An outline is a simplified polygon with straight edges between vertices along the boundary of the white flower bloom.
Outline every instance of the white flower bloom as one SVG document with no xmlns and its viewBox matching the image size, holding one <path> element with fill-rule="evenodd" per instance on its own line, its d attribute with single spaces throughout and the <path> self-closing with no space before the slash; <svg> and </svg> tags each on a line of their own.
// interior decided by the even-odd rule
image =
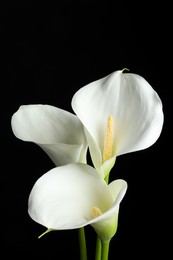
<svg viewBox="0 0 173 260">
<path fill-rule="evenodd" d="M 162 103 L 157 93 L 144 78 L 136 74 L 128 73 L 121 73 L 124 71 L 116 71 L 101 79 L 95 81 L 78 90 L 73 97 L 72 102 L 72 108 L 85 127 L 86 134 L 93 163 L 95 167 L 102 177 L 105 177 L 109 173 L 115 162 L 116 157 L 120 155 L 144 149 L 154 144 L 160 135 L 163 124 L 163 118 Z"/>
<path fill-rule="evenodd" d="M 28 211 L 31 218 L 38 223 L 44 226 L 49 230 L 57 230 L 74 229 L 86 226 L 87 225 L 92 225 L 95 230 L 102 240 L 110 240 L 117 230 L 118 215 L 120 203 L 125 195 L 127 187 L 127 183 L 123 180 L 119 179 L 114 181 L 108 185 L 106 183 L 98 174 L 94 168 L 86 164 L 69 164 L 64 166 L 56 167 L 40 177 L 36 182 L 31 191 L 29 198 Z"/>
<path fill-rule="evenodd" d="M 87 144 L 83 126 L 77 116 L 64 110 L 58 108 L 53 106 L 47 105 L 43 105 L 40 104 L 36 105 L 24 105 L 19 107 L 18 111 L 13 114 L 11 121 L 12 129 L 15 136 L 20 139 L 24 141 L 34 142 L 42 148 L 49 156 L 55 164 L 56 166 L 63 165 L 68 163 L 72 163 L 81 162 L 86 163 L 86 154 L 88 145 Z"/>
</svg>

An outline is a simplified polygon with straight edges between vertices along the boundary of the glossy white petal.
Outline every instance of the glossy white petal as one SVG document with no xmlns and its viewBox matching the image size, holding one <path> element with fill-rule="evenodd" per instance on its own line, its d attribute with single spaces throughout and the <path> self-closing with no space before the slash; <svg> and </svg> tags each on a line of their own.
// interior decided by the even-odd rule
<svg viewBox="0 0 173 260">
<path fill-rule="evenodd" d="M 119 207 L 119 205 L 126 191 L 126 182 L 122 180 L 115 181 L 110 186 L 105 183 L 103 179 L 100 178 L 94 168 L 85 164 L 70 164 L 63 166 L 54 168 L 42 176 L 37 181 L 32 189 L 29 197 L 28 212 L 32 219 L 37 222 L 50 229 L 60 230 L 61 229 L 73 229 L 92 224 L 95 229 L 95 223 L 99 223 L 99 230 L 106 229 L 105 222 L 113 218 L 117 219 L 117 214 Z M 94 218 L 92 210 L 95 207 L 99 208 L 103 215 Z"/>
<path fill-rule="evenodd" d="M 12 129 L 15 136 L 24 141 L 28 141 L 33 142 L 40 146 L 50 157 L 56 165 L 62 165 L 67 163 L 76 162 L 86 162 L 86 157 L 87 145 L 85 136 L 82 125 L 77 116 L 64 110 L 48 105 L 25 105 L 20 107 L 17 112 L 13 114 L 11 121 Z"/>
<path fill-rule="evenodd" d="M 98 170 L 98 165 L 102 165 L 103 161 L 98 161 L 103 155 L 104 142 L 108 119 L 111 115 L 114 123 L 114 140 L 112 157 L 127 153 L 144 149 L 152 145 L 159 138 L 163 124 L 163 116 L 162 103 L 157 93 L 144 78 L 136 74 L 128 73 L 122 73 L 122 71 L 116 71 L 105 77 L 89 84 L 78 90 L 73 97 L 72 102 L 72 107 L 74 111 L 84 125 L 87 130 L 89 138 L 89 147 L 91 151 L 91 157 L 94 158 L 93 163 Z M 97 147 L 93 151 L 93 142 Z M 97 151 L 98 155 L 94 155 L 95 151 Z M 90 144 L 92 139 L 92 146 Z"/>
</svg>

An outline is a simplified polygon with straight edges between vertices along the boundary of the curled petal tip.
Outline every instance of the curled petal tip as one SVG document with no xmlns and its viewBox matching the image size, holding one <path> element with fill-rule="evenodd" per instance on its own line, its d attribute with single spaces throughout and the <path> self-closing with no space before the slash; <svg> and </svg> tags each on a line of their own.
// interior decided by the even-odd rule
<svg viewBox="0 0 173 260">
<path fill-rule="evenodd" d="M 124 71 L 131 71 L 127 68 L 123 68 L 122 70 L 122 74 Z"/>
</svg>

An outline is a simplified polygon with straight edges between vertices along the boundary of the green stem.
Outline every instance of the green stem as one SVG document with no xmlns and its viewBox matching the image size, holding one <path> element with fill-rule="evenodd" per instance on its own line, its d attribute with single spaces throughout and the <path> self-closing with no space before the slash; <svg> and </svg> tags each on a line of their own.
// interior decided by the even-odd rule
<svg viewBox="0 0 173 260">
<path fill-rule="evenodd" d="M 83 260 L 87 260 L 87 251 L 86 246 L 85 231 L 83 226 L 81 229 L 80 227 L 78 231 L 79 235 L 79 239 L 80 255 L 80 259 Z"/>
<path fill-rule="evenodd" d="M 95 259 L 96 260 L 101 260 L 101 241 L 99 237 L 97 235 L 96 246 Z"/>
<path fill-rule="evenodd" d="M 102 241 L 102 251 L 101 260 L 108 260 L 109 250 L 110 241 Z"/>
</svg>

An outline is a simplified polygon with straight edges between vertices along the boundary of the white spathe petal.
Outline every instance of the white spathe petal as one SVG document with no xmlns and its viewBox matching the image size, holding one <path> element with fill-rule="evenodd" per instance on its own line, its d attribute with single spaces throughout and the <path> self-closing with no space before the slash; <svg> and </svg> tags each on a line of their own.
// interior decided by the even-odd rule
<svg viewBox="0 0 173 260">
<path fill-rule="evenodd" d="M 111 74 L 101 79 L 94 81 L 78 90 L 74 95 L 72 99 L 72 107 L 74 111 L 79 118 L 82 122 L 99 147 L 102 152 L 103 146 L 106 130 L 108 117 L 111 115 L 113 116 L 115 115 L 119 99 L 120 77 L 121 71 L 116 72 Z"/>
<path fill-rule="evenodd" d="M 113 157 L 122 154 L 147 148 L 153 144 L 159 137 L 163 126 L 163 116 L 162 103 L 158 95 L 146 80 L 142 77 L 136 74 L 128 73 L 122 73 L 122 71 L 116 71 L 105 77 L 89 84 L 78 90 L 73 97 L 72 102 L 72 108 L 94 140 L 94 141 L 99 148 L 98 150 L 103 151 L 103 147 L 108 117 L 111 115 L 114 121 L 114 142 Z M 100 161 L 95 164 L 101 163 Z"/>
<path fill-rule="evenodd" d="M 114 201 L 111 207 L 106 211 L 102 214 L 96 218 L 91 220 L 90 221 L 88 224 L 92 225 L 95 230 L 100 238 L 103 240 L 108 241 L 114 236 L 117 230 L 118 224 L 118 216 L 119 212 L 120 204 L 125 194 L 127 189 L 127 185 L 126 181 L 119 179 L 120 180 L 116 180 L 109 184 L 109 188 L 111 192 L 113 197 L 113 201 Z"/>
<path fill-rule="evenodd" d="M 118 155 L 130 152 L 141 150 L 149 147 L 154 144 L 159 137 L 161 133 L 163 125 L 163 121 L 164 117 L 163 114 L 162 103 L 157 93 L 146 80 L 142 77 L 138 75 L 130 73 L 124 74 L 122 73 L 121 87 L 122 89 L 122 95 L 120 96 L 119 107 L 116 118 L 119 123 L 117 129 L 119 140 L 119 147 L 117 147 L 117 151 Z"/>
<path fill-rule="evenodd" d="M 38 179 L 31 191 L 29 198 L 28 211 L 32 219 L 48 228 L 57 229 L 72 229 L 87 225 L 92 217 L 92 208 L 96 206 L 104 212 L 108 210 L 113 205 L 113 197 L 108 185 L 100 177 L 93 167 L 85 164 L 71 164 L 54 168 Z"/>
<path fill-rule="evenodd" d="M 128 186 L 126 181 L 122 179 L 117 179 L 119 180 L 112 181 L 109 185 L 109 187 L 110 189 L 115 202 L 114 201 L 114 205 L 117 204 L 119 204 L 122 200 L 126 193 L 127 189 Z"/>
<path fill-rule="evenodd" d="M 56 165 L 61 165 L 65 163 L 74 162 L 86 162 L 86 155 L 87 145 L 83 127 L 77 116 L 64 110 L 48 105 L 25 105 L 20 107 L 17 112 L 13 114 L 11 121 L 12 129 L 15 136 L 24 141 L 28 141 L 33 142 L 39 145 L 50 157 L 54 161 Z M 61 153 L 62 160 L 58 159 Z M 70 162 L 70 156 L 73 159 Z M 62 156 L 64 153 L 64 157 Z"/>
<path fill-rule="evenodd" d="M 53 106 L 47 105 L 24 105 L 19 108 L 17 112 L 13 114 L 12 119 L 12 128 L 15 135 L 19 138 L 25 141 L 30 141 L 43 144 L 62 143 L 81 144 L 81 141 L 83 141 L 84 136 L 81 130 L 81 124 L 78 119 L 75 115 L 66 111 Z M 76 131 L 78 134 L 77 136 Z"/>
<path fill-rule="evenodd" d="M 105 212 L 103 212 L 103 214 L 96 218 L 91 220 L 89 223 L 91 224 L 95 223 L 102 222 L 106 221 L 114 217 L 115 216 L 117 216 L 119 210 L 119 206 L 122 200 L 126 193 L 127 189 L 127 183 L 125 180 L 119 179 L 112 182 L 108 185 L 112 195 L 113 199 L 113 203 L 111 207 Z"/>
<path fill-rule="evenodd" d="M 56 166 L 64 165 L 70 163 L 76 163 L 81 162 L 86 163 L 86 157 L 87 147 L 84 147 L 84 145 L 77 145 L 63 144 L 59 143 L 57 144 L 48 144 L 44 145 L 44 144 L 39 145 L 48 155 L 52 160 Z"/>
</svg>

